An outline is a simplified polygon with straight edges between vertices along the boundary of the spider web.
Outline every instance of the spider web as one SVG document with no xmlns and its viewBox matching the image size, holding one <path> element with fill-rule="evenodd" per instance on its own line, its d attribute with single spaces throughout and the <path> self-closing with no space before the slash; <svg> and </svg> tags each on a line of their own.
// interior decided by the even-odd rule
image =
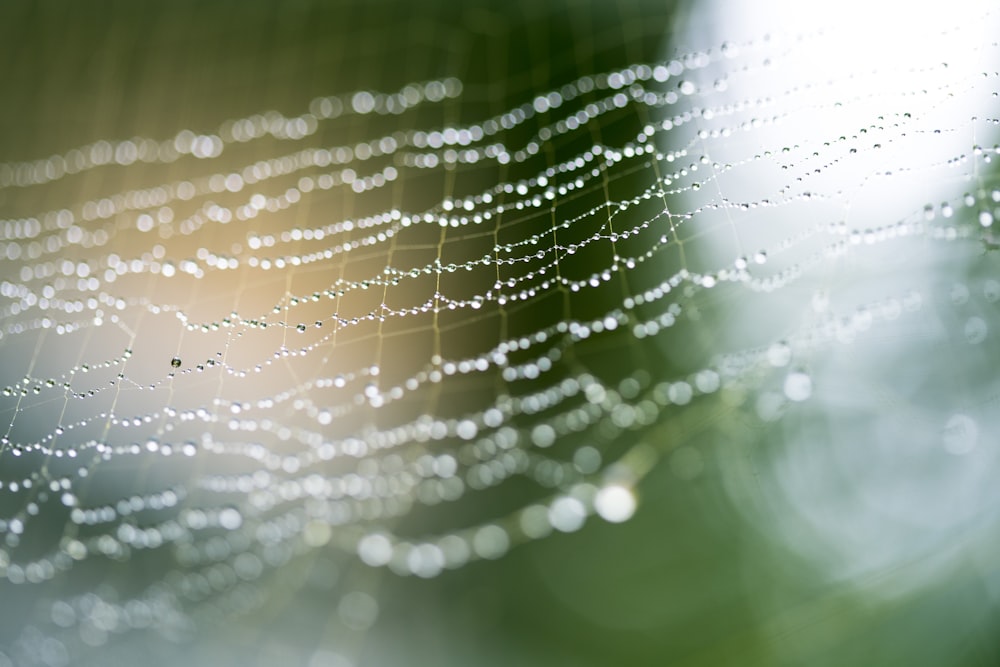
<svg viewBox="0 0 1000 667">
<path fill-rule="evenodd" d="M 108 22 L 105 54 L 139 53 L 139 83 L 112 77 L 78 93 L 71 66 L 51 55 L 41 73 L 60 76 L 95 119 L 49 131 L 54 117 L 11 122 L 26 129 L 0 166 L 2 293 L 0 432 L 0 562 L 4 601 L 0 664 L 96 664 L 111 656 L 221 664 L 213 632 L 238 641 L 271 624 L 281 647 L 260 660 L 334 665 L 399 663 L 393 650 L 363 637 L 407 636 L 387 612 L 400 578 L 473 580 L 560 534 L 602 530 L 644 509 L 647 477 L 666 467 L 675 485 L 708 476 L 752 522 L 779 504 L 789 516 L 762 530 L 833 580 L 850 581 L 897 566 L 903 550 L 935 561 L 942 543 L 990 518 L 997 499 L 989 487 L 997 390 L 989 350 L 999 297 L 991 230 L 1000 205 L 994 174 L 998 46 L 986 30 L 996 14 L 926 25 L 915 41 L 926 49 L 817 67 L 853 33 L 838 28 L 749 34 L 720 22 L 668 38 L 670 18 L 648 6 L 542 11 L 522 21 L 484 10 L 397 17 L 387 26 L 356 7 L 332 30 L 332 13 L 293 7 L 275 27 L 252 9 L 230 31 L 216 29 L 236 9 L 217 7 L 194 32 L 187 91 L 167 62 L 130 41 L 163 39 L 184 22 L 140 27 L 141 11 Z M 612 623 L 569 574 L 548 570 L 556 599 L 599 624 Z M 302 36 L 295 45 L 243 60 L 224 56 L 256 31 Z M 888 515 L 892 540 L 872 547 L 886 520 L 840 525 L 857 507 L 839 500 L 844 477 L 868 507 Z M 713 461 L 704 440 L 737 443 L 749 453 Z M 913 590 L 924 567 L 895 579 L 875 597 Z M 51 49 L 50 16 L 24 16 Z M 935 500 L 898 507 L 913 483 Z M 318 617 L 308 631 L 293 629 L 296 608 Z M 866 474 L 899 464 L 910 477 L 902 479 Z M 193 64 L 208 54 L 213 65 L 200 83 Z M 38 92 L 30 108 L 62 100 Z M 781 450 L 761 464 L 754 448 Z"/>
</svg>

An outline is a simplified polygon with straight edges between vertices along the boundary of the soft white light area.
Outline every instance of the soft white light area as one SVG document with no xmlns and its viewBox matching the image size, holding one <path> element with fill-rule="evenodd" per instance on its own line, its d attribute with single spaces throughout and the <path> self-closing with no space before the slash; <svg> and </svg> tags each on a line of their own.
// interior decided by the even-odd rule
<svg viewBox="0 0 1000 667">
<path fill-rule="evenodd" d="M 782 342 L 767 352 L 774 381 L 756 389 L 750 410 L 774 427 L 749 462 L 733 457 L 724 471 L 733 501 L 788 548 L 805 556 L 829 576 L 891 597 L 934 583 L 987 537 L 986 524 L 1000 516 L 998 443 L 983 434 L 999 432 L 1000 420 L 985 402 L 999 390 L 987 369 L 997 362 L 984 350 L 994 339 L 995 310 L 976 311 L 990 296 L 990 283 L 969 276 L 981 230 L 946 232 L 952 217 L 983 221 L 979 208 L 991 209 L 989 171 L 994 171 L 998 80 L 998 11 L 988 2 L 771 2 L 701 2 L 690 19 L 688 45 L 727 44 L 704 59 L 688 58 L 677 89 L 695 83 L 689 106 L 703 110 L 696 122 L 685 125 L 693 144 L 689 157 L 702 157 L 687 207 L 700 207 L 716 217 L 694 229 L 680 229 L 679 238 L 710 239 L 687 257 L 696 271 L 767 250 L 765 265 L 750 265 L 754 287 L 727 301 L 720 330 L 711 330 L 722 351 L 738 351 Z M 972 300 L 948 299 L 948 285 L 959 285 Z"/>
<path fill-rule="evenodd" d="M 835 3 L 803 2 L 795 0 L 766 0 L 758 2 L 722 2 L 700 3 L 700 9 L 710 15 L 710 21 L 724 41 L 766 36 L 804 38 L 810 42 L 810 49 L 796 53 L 795 66 L 816 81 L 825 74 L 912 66 L 915 60 L 944 58 L 957 68 L 967 68 L 976 61 L 980 40 L 989 24 L 982 20 L 993 5 L 986 0 L 957 0 L 953 2 L 940 2 L 901 0 L 845 0 Z"/>
</svg>

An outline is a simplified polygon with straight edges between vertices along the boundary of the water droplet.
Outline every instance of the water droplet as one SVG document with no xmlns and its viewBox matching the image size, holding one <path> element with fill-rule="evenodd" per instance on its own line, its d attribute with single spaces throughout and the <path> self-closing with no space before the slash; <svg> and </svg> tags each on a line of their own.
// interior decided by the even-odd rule
<svg viewBox="0 0 1000 667">
<path fill-rule="evenodd" d="M 988 327 L 985 321 L 981 317 L 973 316 L 966 321 L 964 328 L 964 333 L 968 343 L 974 345 L 982 343 L 986 339 L 988 331 Z"/>
<path fill-rule="evenodd" d="M 622 486 L 616 485 L 611 485 L 601 489 L 597 494 L 594 501 L 595 510 L 605 520 L 612 523 L 620 523 L 626 521 L 634 514 L 636 507 L 636 499 L 630 490 Z"/>
<path fill-rule="evenodd" d="M 367 535 L 359 541 L 357 550 L 362 561 L 371 566 L 379 566 L 387 564 L 391 560 L 393 548 L 391 541 L 384 535 L 376 533 Z"/>
<path fill-rule="evenodd" d="M 179 368 L 181 365 L 181 359 L 178 357 L 173 357 L 170 363 L 171 367 L 175 368 Z"/>
<path fill-rule="evenodd" d="M 586 509 L 580 500 L 570 496 L 564 496 L 555 500 L 550 507 L 548 513 L 549 521 L 553 527 L 562 532 L 574 532 L 582 527 L 586 519 Z"/>
<path fill-rule="evenodd" d="M 767 357 L 769 362 L 772 366 L 779 367 L 786 366 L 791 361 L 792 351 L 789 345 L 782 341 L 774 343 L 768 350 Z"/>
<path fill-rule="evenodd" d="M 341 600 L 338 606 L 338 615 L 346 627 L 359 632 L 368 629 L 376 620 L 379 610 L 377 601 L 365 592 L 355 591 L 345 595 Z"/>
<path fill-rule="evenodd" d="M 230 507 L 222 510 L 218 516 L 218 522 L 221 527 L 227 530 L 236 530 L 242 525 L 243 519 L 239 511 L 234 508 Z"/>
<path fill-rule="evenodd" d="M 984 282 L 983 287 L 983 292 L 986 300 L 992 303 L 996 303 L 1000 298 L 1000 282 L 990 279 Z"/>
<path fill-rule="evenodd" d="M 784 384 L 784 392 L 789 400 L 799 402 L 807 400 L 811 396 L 812 390 L 812 382 L 810 377 L 805 373 L 800 371 L 789 374 L 786 378 Z"/>
</svg>

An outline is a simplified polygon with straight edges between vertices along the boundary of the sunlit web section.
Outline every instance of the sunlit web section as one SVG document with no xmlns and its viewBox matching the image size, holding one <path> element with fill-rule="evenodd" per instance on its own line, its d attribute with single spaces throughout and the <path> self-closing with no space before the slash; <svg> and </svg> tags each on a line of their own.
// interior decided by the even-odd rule
<svg viewBox="0 0 1000 667">
<path fill-rule="evenodd" d="M 642 507 L 637 485 L 665 457 L 683 478 L 697 476 L 700 461 L 671 455 L 690 435 L 736 410 L 768 423 L 814 395 L 813 358 L 919 313 L 933 299 L 933 285 L 889 283 L 856 291 L 830 275 L 883 253 L 966 259 L 996 247 L 991 228 L 1000 212 L 1000 192 L 993 178 L 997 43 L 978 40 L 971 60 L 844 60 L 830 76 L 814 77 L 829 44 L 795 33 L 718 41 L 655 62 L 630 63 L 542 88 L 487 116 L 466 119 L 468 88 L 454 77 L 418 81 L 391 92 L 363 90 L 320 97 L 293 116 L 267 111 L 164 137 L 107 138 L 41 159 L 2 164 L 0 384 L 0 569 L 10 590 L 36 590 L 27 618 L 0 646 L 26 664 L 60 663 L 60 656 L 150 630 L 179 641 L 196 635 L 201 624 L 252 616 L 288 587 L 306 589 L 295 570 L 308 559 L 326 558 L 338 569 L 431 578 L 600 518 L 620 524 Z M 364 633 L 378 616 L 377 576 L 332 583 L 341 632 Z M 963 332 L 972 345 L 983 343 L 996 320 L 991 312 L 967 317 Z M 951 450 L 968 449 L 968 421 L 952 421 Z M 965 35 L 957 24 L 923 24 L 925 37 Z M 982 299 L 995 304 L 1000 286 L 983 280 Z M 935 189 L 913 190 L 908 175 L 936 182 Z M 779 303 L 767 318 L 746 308 Z M 50 640 L 62 648 L 44 656 L 37 645 Z"/>
</svg>

